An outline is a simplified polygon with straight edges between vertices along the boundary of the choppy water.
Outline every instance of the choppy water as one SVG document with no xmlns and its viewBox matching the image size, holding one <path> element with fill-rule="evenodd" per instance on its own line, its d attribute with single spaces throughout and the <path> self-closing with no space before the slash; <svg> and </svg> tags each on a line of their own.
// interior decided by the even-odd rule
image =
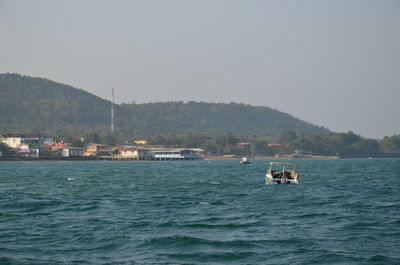
<svg viewBox="0 0 400 265">
<path fill-rule="evenodd" d="M 0 264 L 356 264 L 400 264 L 400 159 L 366 159 L 362 160 L 310 160 L 296 161 L 303 182 L 298 185 L 264 185 L 264 176 L 268 160 L 259 160 L 247 165 L 241 165 L 238 161 L 150 162 L 0 162 Z"/>
</svg>

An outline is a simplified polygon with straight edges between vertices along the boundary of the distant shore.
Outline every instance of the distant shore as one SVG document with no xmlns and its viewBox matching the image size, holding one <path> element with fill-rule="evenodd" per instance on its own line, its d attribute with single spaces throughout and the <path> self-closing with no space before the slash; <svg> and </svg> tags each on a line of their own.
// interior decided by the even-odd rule
<svg viewBox="0 0 400 265">
<path fill-rule="evenodd" d="M 81 157 L 2 157 L 1 156 L 0 161 L 94 161 L 101 160 L 97 157 L 83 156 Z"/>
<path fill-rule="evenodd" d="M 335 156 L 305 156 L 301 157 L 291 156 L 247 156 L 247 158 L 252 159 L 269 159 L 267 160 L 276 159 L 283 159 L 287 160 L 298 159 L 338 159 L 341 157 Z M 203 158 L 212 160 L 214 159 L 217 160 L 237 160 L 241 158 L 243 156 L 206 156 Z"/>
<path fill-rule="evenodd" d="M 80 157 L 0 157 L 0 161 L 44 161 L 105 161 L 103 160 L 112 161 L 194 161 L 192 160 L 131 160 L 115 160 L 107 158 L 100 157 L 86 156 Z M 362 158 L 366 159 L 379 158 L 400 158 L 399 156 L 377 157 L 348 157 L 326 156 L 307 156 L 303 157 L 281 156 L 247 156 L 248 159 L 253 160 L 308 160 L 306 159 L 315 160 L 324 160 L 347 159 L 353 159 Z M 204 160 L 240 160 L 243 156 L 204 156 Z"/>
<path fill-rule="evenodd" d="M 0 158 L 0 161 L 101 161 L 105 160 L 112 161 L 124 161 L 122 160 L 114 160 L 109 158 L 97 157 L 84 156 L 80 157 L 6 157 Z M 322 156 L 304 157 L 300 158 L 296 157 L 294 158 L 283 156 L 248 156 L 249 159 L 267 160 L 278 159 L 283 159 L 287 160 L 294 159 L 338 159 L 338 157 Z M 240 160 L 242 156 L 236 156 L 232 157 L 228 156 L 205 156 L 204 159 L 207 160 Z M 129 161 L 147 161 L 145 160 L 126 160 Z M 167 160 L 170 161 L 184 161 L 182 160 Z M 150 161 L 162 161 L 160 160 L 147 160 Z"/>
</svg>

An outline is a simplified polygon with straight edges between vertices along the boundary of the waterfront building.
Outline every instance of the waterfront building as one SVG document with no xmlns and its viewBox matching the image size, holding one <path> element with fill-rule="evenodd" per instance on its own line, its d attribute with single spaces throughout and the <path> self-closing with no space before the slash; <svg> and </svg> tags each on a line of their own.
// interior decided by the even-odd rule
<svg viewBox="0 0 400 265">
<path fill-rule="evenodd" d="M 89 144 L 84 147 L 83 156 L 101 156 L 105 157 L 106 156 L 111 157 L 117 154 L 118 154 L 120 147 L 116 146 L 110 146 L 102 144 Z"/>
<path fill-rule="evenodd" d="M 78 157 L 83 156 L 83 148 L 75 147 L 65 147 L 63 148 L 62 149 L 62 154 L 61 152 L 62 157 Z"/>
<path fill-rule="evenodd" d="M 154 160 L 154 152 L 151 151 L 151 150 L 143 148 L 131 147 L 127 147 L 125 148 L 121 148 L 120 150 L 120 154 L 118 155 L 118 159 L 135 160 Z"/>
<path fill-rule="evenodd" d="M 157 160 L 196 160 L 203 159 L 202 153 L 204 153 L 204 150 L 197 148 L 162 148 L 158 149 L 153 149 L 152 152 L 154 152 L 154 159 Z"/>
<path fill-rule="evenodd" d="M 14 149 L 19 155 L 27 157 L 38 157 L 41 153 L 42 146 L 52 143 L 54 139 L 47 137 L 43 136 L 34 134 L 35 135 L 19 134 L 9 134 L 0 136 L 0 141 L 5 144 L 10 148 Z"/>
<path fill-rule="evenodd" d="M 138 145 L 146 145 L 149 143 L 145 140 L 135 140 L 134 143 Z"/>
<path fill-rule="evenodd" d="M 39 135 L 34 135 L 12 134 L 7 134 L 9 135 L 1 136 L 0 138 L 1 142 L 5 143 L 8 147 L 16 149 L 23 149 L 32 148 L 37 149 L 38 147 L 39 149 L 42 144 L 48 144 L 53 142 L 53 138 L 46 137 Z"/>
<path fill-rule="evenodd" d="M 85 146 L 84 149 L 83 155 L 86 156 L 97 156 L 98 151 L 100 150 L 103 145 L 97 144 L 89 144 Z"/>
</svg>

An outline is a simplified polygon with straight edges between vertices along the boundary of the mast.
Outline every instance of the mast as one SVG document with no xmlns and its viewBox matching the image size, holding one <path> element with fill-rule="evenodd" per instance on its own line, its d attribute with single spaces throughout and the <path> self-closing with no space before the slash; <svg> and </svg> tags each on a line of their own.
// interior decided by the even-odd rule
<svg viewBox="0 0 400 265">
<path fill-rule="evenodd" d="M 114 86 L 112 89 L 112 97 L 111 112 L 111 133 L 114 133 Z"/>
</svg>

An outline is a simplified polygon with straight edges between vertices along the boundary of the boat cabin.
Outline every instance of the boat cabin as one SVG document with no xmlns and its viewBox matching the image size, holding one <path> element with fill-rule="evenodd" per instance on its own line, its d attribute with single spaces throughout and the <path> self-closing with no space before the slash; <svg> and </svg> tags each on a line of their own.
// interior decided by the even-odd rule
<svg viewBox="0 0 400 265">
<path fill-rule="evenodd" d="M 300 177 L 296 172 L 296 165 L 292 163 L 276 162 L 270 162 L 269 168 L 268 168 L 266 176 L 266 184 L 289 184 L 296 183 L 296 184 L 300 182 Z"/>
</svg>

